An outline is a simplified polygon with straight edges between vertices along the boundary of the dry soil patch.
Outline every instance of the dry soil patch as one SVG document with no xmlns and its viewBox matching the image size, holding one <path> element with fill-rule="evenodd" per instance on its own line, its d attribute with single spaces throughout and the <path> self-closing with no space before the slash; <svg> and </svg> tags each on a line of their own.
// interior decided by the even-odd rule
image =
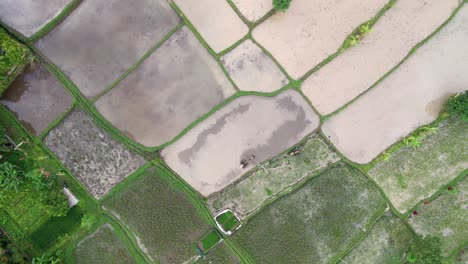
<svg viewBox="0 0 468 264">
<path fill-rule="evenodd" d="M 230 103 L 199 124 L 176 142 L 162 151 L 162 155 L 166 161 L 175 171 L 204 196 L 220 190 L 228 185 L 259 163 L 278 154 L 296 143 L 316 128 L 319 123 L 318 117 L 299 93 L 293 90 L 288 90 L 275 97 L 243 96 Z M 246 168 L 240 168 L 241 160 L 249 160 L 253 154 L 255 157 Z"/>
<path fill-rule="evenodd" d="M 130 136 L 138 142 L 146 146 L 158 146 L 172 139 L 190 124 L 232 95 L 235 91 L 218 64 L 211 56 L 191 31 L 187 27 L 183 27 L 172 36 L 134 71 L 109 92 L 97 101 L 96 106 L 99 112 L 121 131 Z"/>
<path fill-rule="evenodd" d="M 239 10 L 243 16 L 247 19 L 252 22 L 256 21 L 261 18 L 265 15 L 271 10 L 273 9 L 272 1 L 270 0 L 232 0 L 232 1 Z"/>
<path fill-rule="evenodd" d="M 426 44 L 419 49 L 395 71 L 374 88 L 339 113 L 327 120 L 322 127 L 323 131 L 343 154 L 353 161 L 366 164 L 387 148 L 417 128 L 436 119 L 445 101 L 450 95 L 468 89 L 468 44 L 468 7 L 464 6 L 458 13 L 457 16 Z"/>
<path fill-rule="evenodd" d="M 29 131 L 36 135 L 41 134 L 48 126 L 52 122 L 61 115 L 61 113 L 65 112 L 72 102 L 72 98 L 55 78 L 55 77 L 39 64 L 34 63 L 29 66 L 22 75 L 18 76 L 5 93 L 0 97 L 0 102 L 11 110 Z"/>
<path fill-rule="evenodd" d="M 384 14 L 372 28 L 371 32 L 355 47 L 350 48 L 308 78 L 302 86 L 304 92 L 309 98 L 318 111 L 325 115 L 336 110 L 366 90 L 380 78 L 400 62 L 414 46 L 435 31 L 451 14 L 458 5 L 458 0 L 443 1 L 433 0 L 407 0 L 396 2 L 394 6 Z"/>
<path fill-rule="evenodd" d="M 293 0 L 287 12 L 278 12 L 253 30 L 253 37 L 272 54 L 293 78 L 300 78 L 308 71 L 332 54 L 336 52 L 346 38 L 357 26 L 373 17 L 388 2 L 384 0 L 369 1 L 363 0 L 326 1 L 316 0 Z"/>
<path fill-rule="evenodd" d="M 218 53 L 227 48 L 246 35 L 248 31 L 248 27 L 243 22 L 234 11 L 227 1 L 211 0 L 200 0 L 196 1 L 190 0 L 174 0 L 182 11 L 213 50 Z"/>
<path fill-rule="evenodd" d="M 125 149 L 121 143 L 112 138 L 95 124 L 89 116 L 81 109 L 75 109 L 56 127 L 45 137 L 44 142 L 83 184 L 94 197 L 98 199 L 108 192 L 121 181 L 145 163 L 144 159 Z"/>
<path fill-rule="evenodd" d="M 38 31 L 60 13 L 71 0 L 43 0 L 39 1 L 35 0 L 2 0 L 0 3 L 0 20 L 21 33 L 25 36 L 29 37 Z"/>
<path fill-rule="evenodd" d="M 159 41 L 174 27 L 181 21 L 165 0 L 138 0 L 130 1 L 108 0 L 86 0 L 81 3 L 63 22 L 36 44 L 37 48 L 68 75 L 86 97 L 91 98 L 97 95 L 119 77 L 135 63 Z"/>
<path fill-rule="evenodd" d="M 254 43 L 248 39 L 242 43 L 233 50 L 220 58 L 227 71 L 240 90 L 266 92 L 272 92 L 281 88 L 287 84 L 288 80 L 271 58 L 266 54 Z"/>
</svg>

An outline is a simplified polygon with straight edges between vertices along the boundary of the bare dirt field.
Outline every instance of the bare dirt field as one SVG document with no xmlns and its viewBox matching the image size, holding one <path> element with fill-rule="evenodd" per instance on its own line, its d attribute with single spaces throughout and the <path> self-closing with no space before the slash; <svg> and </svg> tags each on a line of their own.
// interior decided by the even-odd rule
<svg viewBox="0 0 468 264">
<path fill-rule="evenodd" d="M 27 67 L 24 73 L 16 78 L 9 88 L 0 99 L 0 103 L 8 107 L 29 131 L 36 135 L 41 134 L 48 126 L 52 122 L 62 114 L 71 104 L 72 98 L 61 84 L 44 68 L 40 64 L 34 63 Z"/>
<path fill-rule="evenodd" d="M 116 264 L 114 263 L 131 264 L 136 263 L 128 249 L 125 246 L 120 240 L 111 225 L 105 224 L 99 228 L 93 233 L 78 243 L 78 244 L 73 254 L 76 264 L 93 264 L 97 263 L 104 264 Z"/>
<path fill-rule="evenodd" d="M 162 155 L 167 163 L 173 169 L 193 187 L 203 195 L 207 196 L 222 189 L 261 162 L 276 155 L 290 147 L 317 128 L 319 121 L 318 117 L 300 94 L 293 90 L 288 90 L 275 97 L 243 96 L 228 104 L 195 127 L 173 144 L 163 150 Z M 241 160 L 250 160 L 246 168 L 240 168 Z M 255 158 L 250 161 L 253 154 Z"/>
<path fill-rule="evenodd" d="M 387 2 L 386 0 L 365 1 L 365 0 L 326 1 L 316 0 L 293 0 L 287 12 L 278 12 L 254 29 L 252 36 L 272 54 L 293 78 L 300 78 L 308 71 L 339 49 L 346 37 L 359 25 L 375 16 L 379 11 Z"/>
<path fill-rule="evenodd" d="M 265 15 L 271 10 L 273 9 L 272 1 L 270 0 L 234 0 L 232 1 L 239 10 L 243 16 L 247 19 L 252 22 L 256 21 L 261 18 Z"/>
<path fill-rule="evenodd" d="M 99 99 L 96 103 L 96 107 L 101 114 L 122 132 L 138 142 L 146 146 L 158 146 L 171 140 L 190 124 L 232 95 L 235 91 L 220 67 L 194 35 L 187 27 L 183 27 L 175 33 L 134 71 L 109 92 Z"/>
<path fill-rule="evenodd" d="M 336 147 L 348 158 L 359 163 L 367 163 L 391 145 L 404 137 L 417 128 L 436 119 L 446 99 L 455 93 L 468 89 L 468 44 L 468 7 L 464 5 L 455 18 L 427 43 L 419 49 L 404 63 L 395 71 L 375 87 L 343 110 L 326 121 L 322 127 L 323 132 L 327 135 Z"/>
<path fill-rule="evenodd" d="M 331 113 L 347 103 L 367 89 L 402 60 L 414 46 L 435 31 L 451 14 L 459 4 L 458 0 L 443 1 L 433 0 L 408 0 L 404 1 L 396 1 L 395 5 L 384 14 L 372 28 L 371 32 L 355 47 L 350 48 L 308 78 L 302 85 L 303 91 L 320 113 L 326 115 Z"/>
<path fill-rule="evenodd" d="M 25 36 L 29 37 L 38 31 L 61 12 L 66 5 L 73 0 L 43 0 L 39 1 L 35 0 L 2 0 L 0 3 L 0 20 L 16 30 Z"/>
<path fill-rule="evenodd" d="M 248 33 L 248 28 L 238 16 L 227 2 L 228 1 L 210 0 L 199 0 L 195 1 L 191 0 L 174 0 L 185 15 L 187 17 L 211 48 L 217 53 L 227 48 L 243 37 Z"/>
<path fill-rule="evenodd" d="M 82 2 L 64 21 L 47 35 L 36 43 L 36 47 L 68 75 L 86 97 L 91 98 L 97 95 L 118 78 L 135 63 L 171 30 L 179 23 L 180 19 L 165 0 L 139 0 L 129 1 L 107 0 L 88 0 Z"/>
<path fill-rule="evenodd" d="M 136 170 L 145 163 L 144 159 L 125 149 L 123 145 L 112 138 L 99 128 L 83 110 L 79 109 L 74 109 L 66 118 L 45 137 L 44 142 L 83 184 L 94 197 L 98 199 L 108 192 L 121 181 Z"/>
<path fill-rule="evenodd" d="M 416 205 L 418 202 L 431 196 L 443 186 L 454 179 L 468 167 L 468 122 L 464 121 L 457 117 L 447 120 L 440 124 L 436 133 L 428 136 L 421 140 L 421 147 L 415 148 L 410 146 L 404 147 L 393 153 L 389 159 L 380 162 L 373 168 L 368 173 L 385 192 L 398 211 L 404 213 Z"/>
<path fill-rule="evenodd" d="M 214 215 L 218 214 L 225 209 L 230 209 L 239 217 L 243 219 L 254 212 L 259 209 L 264 202 L 273 199 L 276 195 L 285 191 L 298 182 L 305 179 L 315 172 L 326 167 L 331 163 L 337 161 L 339 157 L 321 138 L 314 134 L 308 138 L 306 142 L 297 147 L 299 154 L 293 156 L 287 153 L 264 162 L 258 166 L 244 179 L 209 198 L 207 203 Z"/>
<path fill-rule="evenodd" d="M 240 90 L 266 92 L 272 92 L 277 90 L 288 84 L 288 80 L 271 58 L 267 55 L 254 43 L 250 40 L 246 40 L 233 50 L 221 57 L 221 61 L 232 79 L 236 84 Z"/>
</svg>

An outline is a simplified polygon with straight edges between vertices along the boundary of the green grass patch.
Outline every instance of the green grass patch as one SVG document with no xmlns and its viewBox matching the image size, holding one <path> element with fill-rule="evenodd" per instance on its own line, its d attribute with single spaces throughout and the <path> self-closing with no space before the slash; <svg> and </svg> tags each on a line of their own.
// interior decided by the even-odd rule
<svg viewBox="0 0 468 264">
<path fill-rule="evenodd" d="M 240 262 L 238 258 L 235 255 L 225 243 L 221 243 L 221 244 L 217 246 L 213 249 L 206 255 L 199 258 L 195 263 L 198 264 L 239 264 Z"/>
<path fill-rule="evenodd" d="M 125 246 L 114 231 L 113 227 L 106 223 L 93 233 L 78 243 L 78 244 L 73 254 L 74 258 L 76 264 L 92 264 L 97 263 L 104 264 L 127 263 L 125 264 L 136 263 L 130 252 Z"/>
<path fill-rule="evenodd" d="M 468 200 L 468 180 L 466 176 L 455 186 L 459 193 L 454 194 L 444 191 L 433 200 L 421 204 L 417 207 L 408 222 L 418 234 L 425 236 L 432 236 L 439 237 L 442 241 L 442 255 L 448 257 L 454 254 L 461 248 L 466 245 L 468 236 L 468 212 L 467 208 Z"/>
<path fill-rule="evenodd" d="M 257 263 L 333 263 L 342 257 L 354 244 L 365 236 L 366 232 L 373 224 L 376 218 L 384 212 L 386 205 L 385 201 L 373 184 L 358 171 L 350 166 L 341 163 L 335 165 L 318 176 L 311 179 L 297 189 L 273 202 L 257 214 L 249 219 L 233 236 L 234 240 L 251 254 Z"/>
<path fill-rule="evenodd" d="M 216 217 L 216 220 L 226 232 L 231 231 L 231 232 L 235 230 L 240 224 L 240 223 L 235 216 L 231 211 L 228 211 Z"/>
<path fill-rule="evenodd" d="M 221 238 L 217 231 L 216 230 L 212 230 L 201 239 L 199 243 L 199 246 L 202 252 L 205 253 L 214 247 L 221 239 Z"/>
<path fill-rule="evenodd" d="M 4 29 L 0 27 L 0 95 L 4 92 L 17 76 L 24 70 L 25 66 L 33 61 L 33 56 L 31 52 L 28 48 L 17 41 L 8 33 Z"/>
<path fill-rule="evenodd" d="M 384 264 L 401 263 L 405 256 L 413 239 L 412 233 L 400 219 L 391 214 L 387 214 L 379 219 L 365 239 L 358 244 L 347 256 L 343 258 L 343 263 L 354 263 L 358 264 L 363 263 L 375 263 Z"/>
<path fill-rule="evenodd" d="M 183 185 L 175 180 L 169 171 L 164 170 L 159 167 L 150 167 L 139 175 L 135 175 L 117 187 L 103 202 L 103 206 L 119 218 L 123 224 L 129 228 L 135 236 L 139 238 L 143 247 L 149 257 L 162 263 L 181 263 L 189 260 L 198 254 L 195 245 L 200 237 L 213 228 L 204 216 L 204 212 L 193 204 L 193 198 L 188 195 Z"/>
<path fill-rule="evenodd" d="M 468 146 L 468 122 L 464 121 L 457 117 L 453 116 L 440 123 L 435 131 L 427 133 L 423 136 L 418 136 L 417 142 L 419 142 L 416 148 L 412 142 L 402 147 L 392 153 L 388 158 L 377 163 L 368 173 L 384 191 L 391 201 L 394 206 L 402 213 L 406 212 L 416 205 L 419 201 L 432 195 L 444 185 L 454 179 L 466 169 L 466 162 L 468 159 L 468 153 L 466 150 Z"/>
<path fill-rule="evenodd" d="M 40 227 L 30 235 L 32 239 L 40 248 L 44 250 L 48 248 L 58 240 L 62 236 L 70 232 L 81 223 L 81 219 L 83 215 L 82 209 L 78 205 L 69 210 L 66 216 L 58 217 L 52 217 Z"/>
</svg>

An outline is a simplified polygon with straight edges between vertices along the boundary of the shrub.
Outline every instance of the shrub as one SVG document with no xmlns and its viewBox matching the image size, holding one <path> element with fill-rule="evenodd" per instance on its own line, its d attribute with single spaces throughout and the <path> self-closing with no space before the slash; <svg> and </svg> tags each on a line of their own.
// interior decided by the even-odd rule
<svg viewBox="0 0 468 264">
<path fill-rule="evenodd" d="M 285 12 L 289 7 L 291 2 L 291 0 L 273 0 L 273 5 L 276 10 Z"/>
<path fill-rule="evenodd" d="M 17 75 L 21 73 L 26 65 L 32 61 L 33 56 L 29 49 L 15 40 L 4 30 L 0 28 L 0 95 L 4 92 L 14 79 Z"/>
<path fill-rule="evenodd" d="M 467 91 L 457 94 L 449 99 L 446 104 L 445 109 L 447 113 L 451 115 L 456 114 L 457 114 L 464 120 L 468 120 L 468 89 Z"/>
<path fill-rule="evenodd" d="M 437 264 L 442 263 L 443 258 L 441 254 L 442 254 L 442 248 L 441 250 L 442 243 L 440 238 L 436 237 L 429 236 L 423 238 L 419 237 L 415 239 L 414 243 L 410 246 L 410 251 L 407 256 L 407 261 L 411 263 L 426 264 Z"/>
</svg>

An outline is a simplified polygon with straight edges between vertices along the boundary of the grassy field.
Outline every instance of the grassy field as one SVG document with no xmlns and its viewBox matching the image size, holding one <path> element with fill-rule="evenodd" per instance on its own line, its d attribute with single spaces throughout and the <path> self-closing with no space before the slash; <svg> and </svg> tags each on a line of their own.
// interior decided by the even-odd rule
<svg viewBox="0 0 468 264">
<path fill-rule="evenodd" d="M 365 235 L 365 230 L 369 228 L 378 216 L 382 214 L 386 207 L 386 203 L 372 183 L 355 169 L 340 163 L 327 170 L 320 175 L 311 179 L 298 189 L 269 205 L 252 218 L 240 229 L 233 236 L 236 241 L 253 256 L 258 263 L 327 263 L 337 261 L 344 252 Z"/>
<path fill-rule="evenodd" d="M 213 249 L 205 256 L 198 259 L 195 263 L 198 264 L 233 264 L 240 263 L 240 262 L 226 244 L 222 243 L 218 245 Z"/>
<path fill-rule="evenodd" d="M 219 242 L 221 238 L 217 231 L 215 230 L 213 230 L 208 233 L 201 239 L 199 243 L 199 247 L 204 253 L 211 249 L 212 248 Z"/>
<path fill-rule="evenodd" d="M 444 185 L 457 177 L 462 171 L 468 167 L 468 133 L 468 122 L 465 122 L 456 117 L 452 117 L 442 122 L 435 133 L 427 136 L 421 140 L 421 145 L 417 147 L 406 146 L 398 150 L 386 161 L 382 161 L 369 171 L 369 175 L 380 185 L 392 202 L 395 207 L 402 213 L 410 209 L 423 199 L 429 197 Z"/>
<path fill-rule="evenodd" d="M 350 263 L 361 264 L 365 263 L 374 264 L 372 263 L 387 264 L 400 263 L 402 262 L 412 240 L 412 235 L 410 231 L 401 220 L 391 214 L 387 214 L 379 219 L 365 239 L 361 242 L 345 257 L 341 263 Z"/>
<path fill-rule="evenodd" d="M 122 242 L 121 242 L 111 226 L 107 224 L 102 226 L 92 234 L 81 241 L 77 246 L 73 255 L 76 264 L 92 264 L 96 263 L 105 264 L 111 264 L 120 263 L 125 264 L 136 263 L 129 251 Z"/>
<path fill-rule="evenodd" d="M 135 235 L 140 241 L 141 248 L 154 260 L 164 263 L 181 263 L 189 260 L 197 254 L 196 244 L 212 227 L 192 203 L 189 197 L 178 183 L 173 180 L 170 175 L 158 168 L 151 167 L 135 178 L 118 186 L 112 194 L 105 199 L 103 206 L 117 216 Z"/>
<path fill-rule="evenodd" d="M 42 249 L 45 250 L 50 246 L 58 239 L 63 235 L 68 233 L 79 225 L 83 216 L 83 212 L 79 206 L 76 206 L 69 210 L 66 216 L 60 217 L 52 217 L 39 228 L 34 232 L 31 235 L 32 240 Z"/>
<path fill-rule="evenodd" d="M 301 145 L 296 149 L 299 153 L 293 156 L 286 153 L 263 163 L 255 169 L 250 175 L 240 182 L 228 188 L 224 191 L 210 198 L 208 202 L 212 211 L 217 213 L 227 208 L 231 209 L 242 219 L 256 210 L 267 200 L 272 198 L 285 189 L 299 181 L 308 177 L 314 172 L 323 168 L 333 162 L 339 159 L 338 155 L 331 150 L 320 138 L 315 135 L 310 137 Z"/>
<path fill-rule="evenodd" d="M 443 255 L 447 256 L 451 255 L 468 242 L 468 215 L 467 205 L 468 201 L 467 192 L 468 194 L 468 180 L 466 176 L 456 186 L 451 187 L 455 189 L 450 192 L 446 191 L 428 203 L 422 204 L 415 210 L 419 213 L 410 217 L 409 222 L 418 234 L 437 236 L 441 238 L 443 242 Z"/>
<path fill-rule="evenodd" d="M 236 227 L 238 227 L 240 223 L 239 222 L 235 216 L 231 211 L 228 211 L 216 217 L 216 221 L 220 224 L 225 231 L 234 231 Z"/>
</svg>

